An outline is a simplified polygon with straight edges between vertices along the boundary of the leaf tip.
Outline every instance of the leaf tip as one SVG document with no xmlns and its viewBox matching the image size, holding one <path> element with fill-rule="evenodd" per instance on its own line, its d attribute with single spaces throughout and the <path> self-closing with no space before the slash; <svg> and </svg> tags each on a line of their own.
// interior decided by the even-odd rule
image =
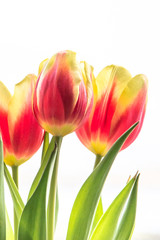
<svg viewBox="0 0 160 240">
<path fill-rule="evenodd" d="M 139 123 L 139 121 L 138 121 L 134 123 L 131 128 L 133 127 L 133 130 Z"/>
<path fill-rule="evenodd" d="M 129 175 L 128 179 L 126 184 L 128 184 L 131 179 L 131 175 Z"/>
<path fill-rule="evenodd" d="M 136 180 L 138 180 L 140 175 L 139 171 L 138 170 L 133 178 Z"/>
</svg>

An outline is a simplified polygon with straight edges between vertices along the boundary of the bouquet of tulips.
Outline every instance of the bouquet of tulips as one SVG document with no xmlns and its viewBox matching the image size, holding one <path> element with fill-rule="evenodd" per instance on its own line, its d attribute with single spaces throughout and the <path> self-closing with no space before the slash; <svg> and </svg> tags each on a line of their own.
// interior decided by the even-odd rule
<svg viewBox="0 0 160 240">
<path fill-rule="evenodd" d="M 92 172 L 79 191 L 75 200 L 70 216 L 66 240 L 127 240 L 131 239 L 135 223 L 138 178 L 139 174 L 130 179 L 109 207 L 104 213 L 101 192 L 107 176 L 117 154 L 131 144 L 140 132 L 145 114 L 147 94 L 147 78 L 141 74 L 134 77 L 123 67 L 113 65 L 105 67 L 96 78 L 93 73 L 93 68 L 85 62 L 77 62 L 75 53 L 71 51 L 64 51 L 56 54 L 42 62 L 39 67 L 38 77 L 33 74 L 27 75 L 20 83 L 16 84 L 13 97 L 4 84 L 0 81 L 0 131 L 1 135 L 0 144 L 0 240 L 53 240 L 55 235 L 58 212 L 58 185 L 57 181 L 60 150 L 63 137 L 72 132 L 76 131 L 77 136 L 86 147 L 95 154 L 95 164 Z M 30 189 L 27 201 L 23 202 L 18 189 L 18 167 L 33 156 L 40 147 L 42 143 L 42 154 L 41 163 Z M 14 207 L 14 232 L 11 225 L 5 204 L 4 179 L 7 181 Z M 10 166 L 12 170 L 11 174 L 6 165 Z"/>
</svg>

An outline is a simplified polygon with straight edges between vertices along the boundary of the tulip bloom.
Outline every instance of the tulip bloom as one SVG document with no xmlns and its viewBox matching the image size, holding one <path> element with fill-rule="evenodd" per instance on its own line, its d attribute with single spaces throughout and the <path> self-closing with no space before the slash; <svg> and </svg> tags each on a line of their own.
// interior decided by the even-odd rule
<svg viewBox="0 0 160 240">
<path fill-rule="evenodd" d="M 76 130 L 80 125 L 84 123 L 90 112 L 92 107 L 93 99 L 92 78 L 93 76 L 92 69 L 87 63 L 83 62 L 80 63 L 76 61 L 76 54 L 71 51 L 63 51 L 65 52 L 60 52 L 53 56 L 50 60 L 42 62 L 40 69 L 42 70 L 37 82 L 34 94 L 33 103 L 33 107 L 35 115 L 38 121 L 42 127 L 48 132 L 55 136 L 64 136 Z"/>
<path fill-rule="evenodd" d="M 33 92 L 37 78 L 35 75 L 30 75 L 26 76 L 24 80 L 19 83 L 15 86 L 14 94 L 12 97 L 8 90 L 2 82 L 0 82 L 0 131 L 2 136 L 4 149 L 4 162 L 11 166 L 17 166 L 21 164 L 30 158 L 39 148 L 43 140 L 44 132 L 37 122 L 33 113 L 32 106 L 32 98 Z"/>
<path fill-rule="evenodd" d="M 122 148 L 123 149 L 127 147 L 134 141 L 141 129 L 145 113 L 146 108 L 147 88 L 147 80 L 145 76 L 141 74 L 136 76 L 132 78 L 131 74 L 125 69 L 117 66 L 112 65 L 105 68 L 101 71 L 97 77 L 93 82 L 94 99 L 93 108 L 91 113 L 88 119 L 80 129 L 76 131 L 76 133 L 81 142 L 90 150 L 94 153 L 98 155 L 104 156 L 109 149 L 116 140 L 130 127 L 136 122 L 139 121 L 139 123 L 135 130 L 132 132 L 125 142 Z"/>
</svg>

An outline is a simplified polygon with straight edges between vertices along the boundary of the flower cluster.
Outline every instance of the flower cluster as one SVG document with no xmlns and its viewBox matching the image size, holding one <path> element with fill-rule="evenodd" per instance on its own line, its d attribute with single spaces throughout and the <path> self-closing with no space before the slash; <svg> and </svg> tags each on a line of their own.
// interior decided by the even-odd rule
<svg viewBox="0 0 160 240">
<path fill-rule="evenodd" d="M 133 192 L 137 186 L 138 176 L 136 175 L 127 185 L 118 196 L 110 207 L 115 214 L 110 214 L 109 209 L 104 215 L 102 209 L 102 204 L 100 196 L 101 190 L 110 168 L 118 152 L 127 147 L 135 140 L 141 129 L 145 115 L 147 99 L 147 79 L 145 75 L 141 74 L 132 77 L 130 73 L 123 67 L 112 65 L 106 67 L 95 77 L 93 71 L 93 67 L 84 61 L 78 63 L 75 52 L 69 51 L 64 51 L 53 55 L 50 59 L 46 59 L 40 64 L 38 76 L 31 74 L 27 75 L 20 83 L 16 84 L 13 97 L 3 83 L 0 81 L 0 131 L 3 142 L 4 163 L 12 167 L 13 173 L 13 178 L 17 186 L 13 185 L 12 181 L 6 166 L 4 168 L 6 179 L 11 187 L 11 195 L 14 196 L 13 200 L 15 211 L 15 240 L 26 240 L 30 239 L 35 240 L 52 240 L 55 226 L 57 210 L 56 206 L 57 202 L 57 175 L 59 152 L 62 139 L 66 135 L 75 131 L 81 142 L 92 152 L 96 155 L 96 160 L 99 159 L 93 172 L 83 185 L 75 201 L 70 218 L 67 236 L 67 240 L 71 240 L 75 239 L 79 240 L 114 239 L 113 234 L 122 234 L 124 240 L 130 239 L 133 229 L 135 218 L 135 214 L 136 196 Z M 26 205 L 24 205 L 18 191 L 18 182 L 16 182 L 15 169 L 30 158 L 40 147 L 44 141 L 41 167 L 32 185 Z M 46 209 L 46 192 L 49 173 L 52 165 L 54 165 L 50 182 L 50 188 L 48 200 L 48 215 L 45 213 Z M 119 217 L 122 213 L 125 218 L 132 211 L 132 217 L 130 217 L 131 227 L 126 229 L 126 226 Z M 132 207 L 128 204 L 128 208 L 123 209 L 124 203 L 132 197 Z M 5 220 L 0 218 L 0 231 L 5 235 L 5 231 L 1 225 Z M 109 229 L 109 221 L 114 221 L 112 234 Z M 0 181 L 2 181 L 2 173 L 3 165 L 0 165 Z M 53 136 L 49 144 L 49 133 Z M 12 240 L 5 237 L 1 240 Z M 31 214 L 34 207 L 35 215 Z M 2 146 L 0 145 L 0 151 L 2 154 Z M 46 224 L 42 225 L 42 219 Z M 119 201 L 119 197 L 121 200 L 121 206 Z M 122 221 L 120 225 L 117 221 Z M 40 191 L 41 187 L 44 192 Z M 54 164 L 50 163 L 54 160 Z"/>
<path fill-rule="evenodd" d="M 46 60 L 41 63 L 38 78 L 32 74 L 28 75 L 19 83 L 15 87 L 14 95 L 12 97 L 2 82 L 0 82 L 0 129 L 2 136 L 4 146 L 5 162 L 9 165 L 19 165 L 31 157 L 37 151 L 41 144 L 43 139 L 43 129 L 55 136 L 64 136 L 76 130 L 76 133 L 81 142 L 90 150 L 96 154 L 104 156 L 115 141 L 130 127 L 139 120 L 139 124 L 137 127 L 127 139 L 122 148 L 123 149 L 130 145 L 134 141 L 141 129 L 146 109 L 147 89 L 147 78 L 141 74 L 133 77 L 125 68 L 113 65 L 105 67 L 95 79 L 93 72 L 93 68 L 85 62 L 80 62 L 76 61 L 76 53 L 69 51 L 56 53 L 50 60 Z"/>
</svg>

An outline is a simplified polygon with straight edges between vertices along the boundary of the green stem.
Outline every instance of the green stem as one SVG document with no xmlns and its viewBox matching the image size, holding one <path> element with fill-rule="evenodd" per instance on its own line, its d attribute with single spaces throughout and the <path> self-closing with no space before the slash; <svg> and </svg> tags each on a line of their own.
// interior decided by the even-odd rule
<svg viewBox="0 0 160 240">
<path fill-rule="evenodd" d="M 94 170 L 100 162 L 102 158 L 102 156 L 97 154 L 96 157 L 94 167 Z"/>
<path fill-rule="evenodd" d="M 50 142 L 47 150 L 43 160 L 40 168 L 33 182 L 28 196 L 28 200 L 27 201 L 30 199 L 38 185 L 45 169 L 47 165 L 49 159 L 54 149 L 55 145 L 55 137 L 53 136 Z"/>
<path fill-rule="evenodd" d="M 47 132 L 45 132 L 44 137 L 43 145 L 42 152 L 41 165 L 44 159 L 44 157 L 48 148 L 49 144 L 49 133 Z"/>
<path fill-rule="evenodd" d="M 96 226 L 103 214 L 103 209 L 102 198 L 100 197 L 95 213 L 94 219 L 92 225 L 91 234 L 91 236 Z M 100 155 L 96 155 L 95 164 L 94 163 L 94 167 L 93 171 L 95 169 L 100 162 L 102 158 L 102 156 Z"/>
<path fill-rule="evenodd" d="M 14 239 L 17 240 L 18 236 L 18 220 L 15 209 L 14 210 Z M 12 176 L 15 183 L 18 189 L 18 166 L 12 166 Z"/>
<path fill-rule="evenodd" d="M 59 157 L 60 149 L 62 141 L 62 137 L 56 137 L 56 141 L 57 147 L 58 149 L 54 167 L 51 179 L 50 189 L 48 203 L 47 216 L 47 220 L 48 220 L 47 224 L 48 232 L 47 230 L 48 238 L 46 239 L 50 240 L 53 240 L 54 234 L 55 221 L 56 213 L 55 211 L 56 207 L 56 201 L 57 183 L 58 169 L 59 161 Z"/>
</svg>

